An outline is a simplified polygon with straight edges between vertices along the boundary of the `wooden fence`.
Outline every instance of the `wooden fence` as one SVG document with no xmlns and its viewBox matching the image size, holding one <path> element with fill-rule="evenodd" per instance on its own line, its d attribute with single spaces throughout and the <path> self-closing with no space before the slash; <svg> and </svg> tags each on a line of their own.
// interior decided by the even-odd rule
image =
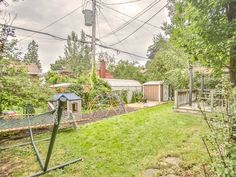
<svg viewBox="0 0 236 177">
<path fill-rule="evenodd" d="M 183 105 L 189 104 L 189 91 L 188 89 L 184 89 L 182 90 L 176 90 L 175 93 L 175 107 L 176 109 Z M 198 90 L 193 90 L 192 93 L 192 100 L 193 102 L 197 100 L 197 98 Z"/>
</svg>

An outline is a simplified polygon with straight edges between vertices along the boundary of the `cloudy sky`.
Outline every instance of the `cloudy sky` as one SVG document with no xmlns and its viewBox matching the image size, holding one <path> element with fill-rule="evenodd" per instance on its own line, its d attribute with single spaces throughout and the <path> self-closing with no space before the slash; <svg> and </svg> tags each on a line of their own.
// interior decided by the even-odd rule
<svg viewBox="0 0 236 177">
<path fill-rule="evenodd" d="M 84 18 L 82 10 L 91 8 L 91 0 L 43 0 L 27 0 L 16 2 L 11 2 L 11 0 L 5 0 L 10 4 L 6 7 L 0 6 L 5 13 L 10 13 L 11 16 L 18 15 L 17 16 L 12 25 L 35 30 L 40 30 L 79 7 L 82 7 L 58 22 L 42 31 L 49 33 L 65 38 L 72 30 L 78 33 L 83 29 L 87 34 L 91 35 L 91 27 L 86 27 L 84 24 Z M 39 43 L 39 56 L 43 67 L 43 71 L 46 71 L 50 69 L 50 64 L 55 62 L 58 58 L 58 56 L 63 56 L 65 41 L 59 41 L 49 37 L 37 34 L 27 37 L 33 33 L 31 33 L 19 30 L 16 30 L 16 37 L 20 40 L 19 45 L 20 49 L 24 52 L 26 49 L 29 42 L 34 39 Z M 158 34 L 161 30 L 157 28 L 167 21 L 167 10 L 165 9 L 153 18 L 149 23 L 150 23 L 158 27 L 154 27 L 147 24 L 126 40 L 112 47 L 130 52 L 142 56 L 146 56 L 146 52 L 148 47 L 152 42 L 153 35 Z M 99 7 L 98 14 L 97 37 L 100 38 L 123 24 L 131 18 L 120 14 L 106 7 Z M 137 14 L 154 1 L 155 0 L 142 0 L 135 2 L 126 4 L 114 5 L 106 5 L 112 8 L 130 16 L 134 16 Z M 128 35 L 138 28 L 138 27 L 144 23 L 136 20 L 123 29 L 117 32 L 116 35 L 111 35 L 102 39 L 105 45 L 109 45 L 115 43 Z M 145 21 L 162 8 L 166 4 L 166 0 L 161 0 L 155 6 L 140 17 L 139 19 Z M 107 52 L 114 54 L 117 59 L 125 59 L 138 61 L 144 64 L 146 60 L 132 56 L 115 52 L 109 51 Z M 129 2 L 134 0 L 98 0 L 98 2 L 111 3 Z M 97 53 L 100 51 L 107 51 L 106 49 L 97 48 Z"/>
</svg>

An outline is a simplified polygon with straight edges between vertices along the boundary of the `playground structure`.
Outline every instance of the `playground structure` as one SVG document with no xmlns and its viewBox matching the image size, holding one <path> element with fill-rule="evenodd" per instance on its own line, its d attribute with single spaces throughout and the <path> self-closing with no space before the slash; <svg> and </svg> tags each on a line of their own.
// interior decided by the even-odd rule
<svg viewBox="0 0 236 177">
<path fill-rule="evenodd" d="M 90 114 L 90 118 L 94 119 L 99 118 L 112 116 L 122 114 L 127 112 L 126 107 L 119 95 L 115 92 L 114 92 L 110 94 L 105 94 L 99 95 L 94 98 L 89 105 L 88 109 Z"/>
<path fill-rule="evenodd" d="M 72 117 L 74 120 L 78 120 L 82 118 L 82 113 L 81 115 L 82 110 L 81 103 L 81 98 L 75 94 L 73 93 L 60 93 L 62 94 L 58 94 L 54 95 L 53 100 L 51 102 L 54 108 L 55 107 L 58 105 L 58 98 L 60 98 L 62 96 L 66 98 L 67 99 L 65 107 L 63 111 L 64 116 L 72 116 Z"/>
</svg>

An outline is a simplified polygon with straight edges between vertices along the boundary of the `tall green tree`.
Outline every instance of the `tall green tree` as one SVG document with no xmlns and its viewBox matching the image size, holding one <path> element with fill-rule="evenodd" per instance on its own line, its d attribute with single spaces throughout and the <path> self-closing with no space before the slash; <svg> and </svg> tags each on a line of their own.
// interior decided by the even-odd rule
<svg viewBox="0 0 236 177">
<path fill-rule="evenodd" d="M 86 43 L 85 45 L 86 37 L 86 36 L 84 32 L 82 30 L 81 33 L 80 40 L 77 34 L 73 31 L 72 32 L 67 38 L 67 42 L 65 46 L 64 52 L 64 56 L 58 58 L 60 59 L 56 61 L 55 64 L 52 64 L 51 67 L 52 70 L 65 69 L 72 71 L 75 75 L 80 75 L 84 73 L 88 73 L 91 67 L 91 55 L 90 48 Z"/>
<path fill-rule="evenodd" d="M 162 43 L 166 42 L 167 39 L 161 34 L 159 34 L 153 37 L 153 44 L 149 46 L 147 52 L 147 56 L 149 59 L 153 59 L 158 51 L 160 50 L 160 47 Z"/>
<path fill-rule="evenodd" d="M 219 72 L 226 68 L 229 70 L 230 80 L 236 86 L 236 35 L 235 31 L 236 25 L 236 2 L 233 0 L 216 0 L 204 1 L 186 0 L 184 1 L 171 1 L 172 13 L 172 21 L 171 40 L 178 46 L 184 48 L 187 53 L 191 56 L 194 61 L 199 61 L 205 65 L 210 67 Z"/>
<path fill-rule="evenodd" d="M 155 57 L 148 62 L 147 61 L 146 68 L 146 72 L 145 74 L 147 79 L 156 81 L 158 80 L 162 80 L 166 81 L 174 87 L 174 88 L 179 89 L 187 88 L 188 84 L 188 55 L 184 53 L 185 52 L 181 49 L 176 48 L 168 41 L 164 41 L 166 42 L 159 43 L 158 49 L 159 48 L 158 52 L 156 52 Z"/>
<path fill-rule="evenodd" d="M 27 63 L 34 63 L 41 69 L 42 69 L 41 64 L 39 58 L 38 51 L 39 45 L 35 42 L 37 41 L 33 40 L 28 44 L 28 48 L 26 54 L 24 55 L 24 59 L 23 61 Z"/>
<path fill-rule="evenodd" d="M 146 81 L 146 79 L 143 72 L 143 69 L 140 65 L 139 67 L 137 62 L 130 62 L 126 60 L 120 60 L 119 62 L 109 67 L 110 70 L 115 78 L 120 79 L 128 79 L 137 80 L 142 83 Z"/>
</svg>

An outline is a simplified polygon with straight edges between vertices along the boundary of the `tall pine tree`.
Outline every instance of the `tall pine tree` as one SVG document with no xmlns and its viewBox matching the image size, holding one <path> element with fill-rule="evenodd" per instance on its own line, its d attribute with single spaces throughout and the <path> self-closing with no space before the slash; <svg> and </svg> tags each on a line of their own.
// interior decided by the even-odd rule
<svg viewBox="0 0 236 177">
<path fill-rule="evenodd" d="M 91 52 L 90 48 L 87 44 L 83 43 L 86 41 L 86 36 L 84 32 L 82 30 L 81 33 L 80 40 L 77 34 L 73 31 L 72 32 L 67 38 L 67 42 L 65 46 L 64 52 L 64 56 L 62 57 L 58 57 L 61 58 L 54 63 L 56 64 L 51 64 L 51 69 L 54 70 L 60 70 L 64 69 L 72 71 L 75 75 L 80 75 L 89 71 L 91 67 Z"/>
<path fill-rule="evenodd" d="M 42 69 L 38 54 L 38 49 L 39 45 L 35 42 L 37 41 L 32 40 L 28 45 L 28 48 L 26 54 L 24 55 L 24 59 L 23 61 L 27 63 L 34 63 L 38 66 L 40 70 Z"/>
</svg>

